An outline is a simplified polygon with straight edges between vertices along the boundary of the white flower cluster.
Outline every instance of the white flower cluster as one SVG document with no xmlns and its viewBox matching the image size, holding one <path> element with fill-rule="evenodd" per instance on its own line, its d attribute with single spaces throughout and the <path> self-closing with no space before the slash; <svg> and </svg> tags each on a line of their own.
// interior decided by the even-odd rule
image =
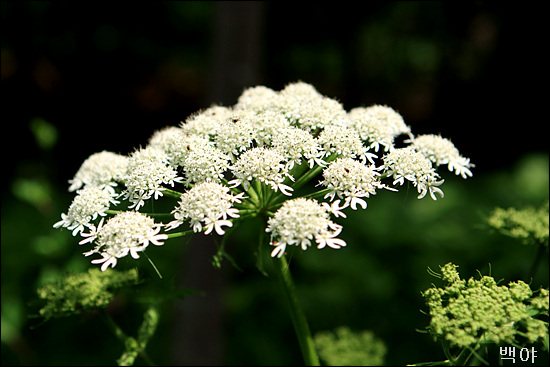
<svg viewBox="0 0 550 367">
<path fill-rule="evenodd" d="M 415 137 L 409 141 L 414 148 L 432 161 L 437 166 L 447 164 L 449 171 L 454 171 L 457 175 L 461 175 L 465 179 L 472 176 L 472 174 L 469 168 L 475 166 L 470 163 L 470 159 L 461 156 L 458 150 L 450 140 L 432 134 L 428 134 Z"/>
<path fill-rule="evenodd" d="M 322 95 L 310 84 L 297 81 L 278 91 L 262 86 L 245 89 L 235 105 L 230 107 L 214 105 L 192 115 L 179 125 L 166 127 L 153 133 L 146 146 L 126 156 L 105 151 L 91 155 L 82 165 L 70 183 L 69 189 L 77 194 L 67 213 L 53 226 L 68 228 L 75 236 L 88 228 L 91 234 L 86 241 L 93 237 L 99 245 L 92 253 L 100 253 L 104 269 L 126 254 L 137 255 L 150 242 L 157 244 L 160 230 L 174 230 L 187 221 L 194 232 L 223 234 L 235 222 L 252 216 L 267 216 L 274 256 L 282 256 L 288 244 L 306 249 L 314 242 L 320 247 L 341 248 L 346 243 L 337 237 L 343 228 L 330 220 L 329 215 L 346 218 L 343 209 L 350 207 L 354 210 L 367 207 L 367 199 L 381 189 L 394 190 L 407 181 L 415 187 L 422 199 L 428 192 L 434 200 L 444 195 L 440 187 L 443 182 L 437 171 L 438 166 L 446 164 L 450 171 L 464 178 L 472 176 L 470 159 L 462 157 L 450 140 L 434 135 L 414 136 L 399 113 L 387 106 L 356 107 L 347 112 L 339 101 Z M 121 246 L 109 231 L 116 224 L 118 232 L 131 218 L 144 223 L 137 213 L 151 199 L 158 200 L 162 197 L 173 200 L 172 221 L 138 226 L 129 224 L 123 235 L 134 239 Z M 293 196 L 302 195 L 300 190 L 307 182 L 322 176 L 319 191 L 307 194 L 308 199 Z M 110 207 L 119 204 L 120 199 L 127 201 L 128 216 L 123 216 Z M 98 219 L 115 214 L 105 225 L 96 227 Z M 402 134 L 408 138 L 399 146 L 395 143 Z M 329 202 L 319 203 L 312 199 L 321 197 Z"/>
<path fill-rule="evenodd" d="M 237 161 L 232 168 L 233 173 L 236 179 L 229 182 L 233 188 L 242 184 L 247 190 L 251 181 L 256 180 L 269 186 L 275 191 L 279 190 L 285 195 L 290 196 L 293 189 L 283 183 L 286 178 L 294 179 L 288 172 L 287 166 L 283 163 L 285 159 L 282 153 L 277 149 L 257 147 L 245 152 Z"/>
<path fill-rule="evenodd" d="M 205 234 L 208 234 L 214 230 L 221 235 L 225 234 L 222 226 L 232 227 L 232 222 L 226 219 L 229 217 L 239 218 L 238 210 L 232 207 L 234 202 L 240 203 L 244 196 L 244 192 L 234 196 L 229 193 L 230 189 L 218 183 L 210 182 L 203 182 L 195 186 L 181 196 L 179 204 L 172 212 L 175 219 L 166 226 L 168 230 L 179 227 L 185 220 L 189 219 L 194 232 L 200 232 L 205 227 Z"/>
<path fill-rule="evenodd" d="M 105 216 L 111 204 L 118 204 L 119 202 L 115 200 L 112 193 L 109 189 L 96 186 L 88 186 L 77 191 L 77 194 L 70 206 L 67 214 L 61 214 L 62 220 L 54 224 L 54 228 L 65 227 L 72 231 L 73 237 L 87 228 L 94 227 L 93 222 L 99 216 Z"/>
<path fill-rule="evenodd" d="M 324 180 L 319 183 L 331 190 L 324 197 L 329 198 L 332 202 L 337 194 L 338 198 L 345 199 L 344 207 L 351 205 L 352 209 L 357 210 L 357 203 L 365 210 L 367 206 L 366 201 L 362 199 L 376 194 L 376 189 L 383 188 L 389 188 L 380 182 L 380 174 L 373 165 L 368 166 L 356 160 L 349 158 L 339 158 L 331 163 L 323 172 L 323 176 Z"/>
<path fill-rule="evenodd" d="M 393 149 L 392 151 L 383 157 L 384 161 L 383 169 L 394 178 L 393 185 L 398 184 L 403 185 L 405 179 L 413 183 L 420 195 L 417 197 L 420 199 L 424 197 L 428 191 L 433 199 L 437 201 L 436 193 L 444 197 L 443 191 L 437 187 L 443 183 L 443 180 L 437 181 L 439 176 L 435 169 L 428 158 L 422 154 L 418 152 L 412 147 Z"/>
<path fill-rule="evenodd" d="M 412 135 L 410 129 L 404 122 L 403 118 L 395 111 L 391 107 L 376 105 L 369 107 L 359 107 L 352 109 L 349 113 L 349 118 L 353 127 L 359 134 L 361 138 L 369 148 L 373 148 L 377 153 L 380 148 L 380 145 L 384 146 L 384 152 L 393 148 L 395 137 L 404 134 Z"/>
<path fill-rule="evenodd" d="M 302 164 L 302 159 L 307 160 L 310 169 L 316 164 L 322 166 L 327 164 L 321 159 L 324 155 L 318 140 L 314 138 L 311 134 L 304 130 L 293 126 L 290 126 L 285 128 L 280 129 L 277 134 L 272 137 L 272 146 L 283 154 L 288 166 L 288 169 L 292 169 L 295 164 L 300 165 Z"/>
<path fill-rule="evenodd" d="M 137 210 L 144 205 L 145 201 L 149 199 L 154 195 L 155 200 L 160 197 L 165 189 L 164 185 L 168 184 L 173 187 L 175 182 L 182 182 L 182 178 L 177 176 L 177 171 L 170 165 L 166 152 L 158 148 L 151 147 L 138 150 L 131 154 L 128 164 L 127 172 L 124 177 L 124 181 L 126 188 L 124 192 L 124 199 L 127 199 L 133 204 L 129 207 Z"/>
<path fill-rule="evenodd" d="M 121 180 L 126 173 L 128 161 L 127 157 L 114 153 L 106 151 L 92 154 L 90 157 L 85 160 L 73 179 L 68 181 L 71 184 L 68 191 L 75 191 L 85 185 L 96 186 L 101 188 L 106 187 L 112 187 L 117 186 L 117 182 Z"/>
<path fill-rule="evenodd" d="M 93 264 L 102 264 L 101 268 L 102 272 L 110 266 L 113 267 L 117 264 L 117 260 L 130 254 L 135 259 L 139 258 L 139 253 L 145 250 L 150 243 L 158 246 L 163 245 L 162 241 L 168 238 L 168 235 L 158 233 L 163 225 L 155 223 L 153 219 L 136 211 L 127 211 L 116 215 L 110 219 L 103 226 L 103 218 L 97 228 L 93 227 L 91 232 L 84 235 L 88 238 L 80 241 L 80 245 L 95 240 L 96 246 L 93 250 L 83 253 L 87 256 L 98 253 L 103 257 L 100 259 L 91 260 Z"/>
<path fill-rule="evenodd" d="M 271 239 L 270 244 L 275 247 L 271 254 L 272 257 L 281 257 L 284 253 L 287 245 L 292 245 L 299 246 L 305 251 L 311 246 L 312 242 L 316 242 L 319 250 L 327 246 L 336 249 L 346 246 L 346 241 L 336 238 L 342 230 L 342 226 L 331 221 L 329 216 L 331 209 L 327 203 L 319 204 L 315 199 L 297 198 L 286 201 L 273 217 L 268 220 L 268 225 L 266 232 L 271 233 Z"/>
<path fill-rule="evenodd" d="M 326 157 L 332 155 L 338 157 L 362 159 L 361 160 L 364 164 L 367 159 L 372 163 L 374 163 L 373 158 L 376 158 L 376 154 L 368 153 L 368 149 L 364 146 L 357 131 L 351 128 L 344 126 L 333 125 L 325 127 L 319 135 L 318 141 L 326 153 Z"/>
</svg>

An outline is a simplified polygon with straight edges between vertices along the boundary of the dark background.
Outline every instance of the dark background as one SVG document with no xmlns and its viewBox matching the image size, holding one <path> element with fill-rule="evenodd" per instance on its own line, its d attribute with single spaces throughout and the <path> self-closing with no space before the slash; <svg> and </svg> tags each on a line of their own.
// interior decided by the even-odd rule
<svg viewBox="0 0 550 367">
<path fill-rule="evenodd" d="M 426 326 L 419 295 L 432 281 L 424 269 L 460 260 L 466 278 L 501 260 L 500 276 L 512 281 L 522 276 L 534 253 L 495 235 L 484 235 L 478 228 L 483 216 L 494 206 L 538 204 L 548 197 L 547 113 L 547 32 L 540 5 L 503 2 L 340 2 L 327 4 L 286 2 L 105 2 L 1 2 L 1 76 L 4 176 L 2 183 L 2 353 L 8 363 L 39 364 L 109 364 L 119 356 L 120 346 L 110 336 L 98 342 L 107 331 L 75 318 L 30 331 L 26 305 L 39 281 L 88 264 L 74 250 L 74 239 L 50 228 L 73 199 L 66 192 L 67 182 L 90 154 L 104 150 L 127 154 L 146 142 L 156 129 L 178 124 L 191 114 L 214 103 L 233 105 L 244 88 L 261 84 L 277 90 L 298 79 L 313 84 L 321 93 L 340 100 L 346 109 L 385 103 L 400 112 L 415 134 L 435 133 L 451 139 L 462 153 L 475 163 L 474 178 L 466 181 L 448 175 L 444 202 L 414 201 L 404 193 L 396 199 L 381 193 L 369 203 L 369 223 L 353 213 L 345 227 L 349 241 L 369 243 L 361 261 L 355 252 L 307 253 L 296 267 L 296 276 L 314 332 L 347 324 L 358 329 L 373 329 L 389 346 L 388 364 L 400 364 L 443 359 L 439 346 L 414 329 Z M 265 290 L 265 279 L 251 266 L 242 274 L 226 266 L 205 286 L 186 273 L 187 285 L 213 288 L 207 304 L 221 304 L 206 313 L 213 325 L 203 328 L 203 340 L 194 329 L 185 336 L 173 331 L 160 333 L 157 352 L 164 364 L 290 364 L 300 360 L 294 337 L 284 310 L 272 305 L 278 297 Z M 44 145 L 41 127 L 53 135 L 53 143 Z M 201 261 L 191 261 L 203 279 Z M 68 344 L 65 348 L 52 343 L 53 338 Z M 529 260 L 517 261 L 518 252 Z M 248 240 L 245 230 L 238 240 Z"/>
<path fill-rule="evenodd" d="M 2 115 L 11 137 L 23 145 L 32 140 L 27 122 L 34 117 L 44 118 L 58 128 L 60 137 L 54 152 L 56 160 L 65 162 L 57 177 L 63 182 L 70 178 L 87 156 L 103 149 L 128 152 L 139 144 L 144 144 L 154 129 L 177 124 L 192 113 L 213 103 L 234 104 L 244 87 L 262 84 L 277 90 L 294 81 L 302 80 L 312 84 L 322 93 L 340 100 L 347 109 L 376 103 L 389 105 L 400 112 L 416 134 L 439 133 L 453 140 L 460 150 L 483 170 L 505 166 L 522 152 L 545 149 L 542 132 L 537 130 L 545 120 L 543 113 L 547 68 L 543 66 L 543 22 L 536 21 L 541 11 L 535 6 L 477 2 L 371 2 L 366 6 L 349 3 L 318 6 L 299 6 L 285 2 L 250 3 L 182 2 L 161 2 L 134 4 L 84 4 L 80 2 L 2 2 Z M 29 146 L 17 149 L 18 156 L 31 157 L 37 153 Z M 16 161 L 8 160 L 9 172 L 13 172 Z"/>
</svg>

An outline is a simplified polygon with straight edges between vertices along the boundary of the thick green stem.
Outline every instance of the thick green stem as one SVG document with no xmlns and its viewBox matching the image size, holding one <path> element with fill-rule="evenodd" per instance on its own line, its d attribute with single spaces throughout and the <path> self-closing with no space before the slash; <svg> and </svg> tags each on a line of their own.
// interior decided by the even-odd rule
<svg viewBox="0 0 550 367">
<path fill-rule="evenodd" d="M 298 340 L 305 363 L 308 366 L 320 366 L 319 359 L 317 353 L 305 315 L 299 303 L 296 293 L 295 287 L 285 258 L 284 256 L 279 259 L 275 259 L 275 266 L 288 306 L 289 311 Z"/>
</svg>

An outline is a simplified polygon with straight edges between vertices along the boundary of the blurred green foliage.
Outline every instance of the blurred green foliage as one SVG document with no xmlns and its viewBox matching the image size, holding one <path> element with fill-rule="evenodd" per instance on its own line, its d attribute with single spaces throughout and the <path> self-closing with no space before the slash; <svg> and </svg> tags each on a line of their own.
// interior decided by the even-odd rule
<svg viewBox="0 0 550 367">
<path fill-rule="evenodd" d="M 314 338 L 317 349 L 321 359 L 325 361 L 326 365 L 333 366 L 379 366 L 384 364 L 384 359 L 386 351 L 385 344 L 369 331 L 353 332 L 347 327 L 343 326 L 335 329 L 334 332 L 327 331 L 317 333 Z"/>
<path fill-rule="evenodd" d="M 138 280 L 138 273 L 136 269 L 131 269 L 124 272 L 112 271 L 106 272 L 102 272 L 98 269 L 89 269 L 88 272 L 73 274 L 67 274 L 57 279 L 56 281 L 45 284 L 37 289 L 37 294 L 42 304 L 38 314 L 47 321 L 52 318 L 65 317 L 72 314 L 78 314 L 100 308 L 107 307 L 114 297 L 114 293 L 117 289 L 137 284 Z"/>
<path fill-rule="evenodd" d="M 528 207 L 522 209 L 510 208 L 507 209 L 496 207 L 488 219 L 488 224 L 502 234 L 515 238 L 526 244 L 536 244 L 548 246 L 549 232 L 549 204 L 548 202 L 540 208 Z"/>
</svg>

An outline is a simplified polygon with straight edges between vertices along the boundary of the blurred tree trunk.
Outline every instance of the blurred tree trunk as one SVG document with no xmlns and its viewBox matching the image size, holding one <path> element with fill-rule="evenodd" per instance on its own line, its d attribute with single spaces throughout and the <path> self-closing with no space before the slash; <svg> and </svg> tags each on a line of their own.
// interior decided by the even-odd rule
<svg viewBox="0 0 550 367">
<path fill-rule="evenodd" d="M 182 262 L 182 271 L 180 285 L 198 290 L 201 294 L 187 296 L 177 307 L 173 333 L 174 347 L 171 357 L 171 365 L 220 365 L 224 362 L 223 327 L 223 317 L 224 311 L 223 296 L 229 264 L 225 261 L 220 269 L 215 269 L 211 264 L 212 257 L 217 250 L 211 236 L 195 235 L 190 241 L 188 250 Z M 228 106 L 234 104 L 244 88 L 260 83 L 260 66 L 263 16 L 264 2 L 217 2 L 215 11 L 211 68 L 206 107 L 214 103 Z"/>
<path fill-rule="evenodd" d="M 242 92 L 244 87 L 249 87 L 261 83 L 261 67 L 264 13 L 264 2 L 258 1 L 234 1 L 228 2 L 222 1 L 217 4 L 217 11 L 215 21 L 215 33 L 213 43 L 212 66 L 210 84 L 210 103 L 215 102 L 231 106 Z"/>
</svg>

